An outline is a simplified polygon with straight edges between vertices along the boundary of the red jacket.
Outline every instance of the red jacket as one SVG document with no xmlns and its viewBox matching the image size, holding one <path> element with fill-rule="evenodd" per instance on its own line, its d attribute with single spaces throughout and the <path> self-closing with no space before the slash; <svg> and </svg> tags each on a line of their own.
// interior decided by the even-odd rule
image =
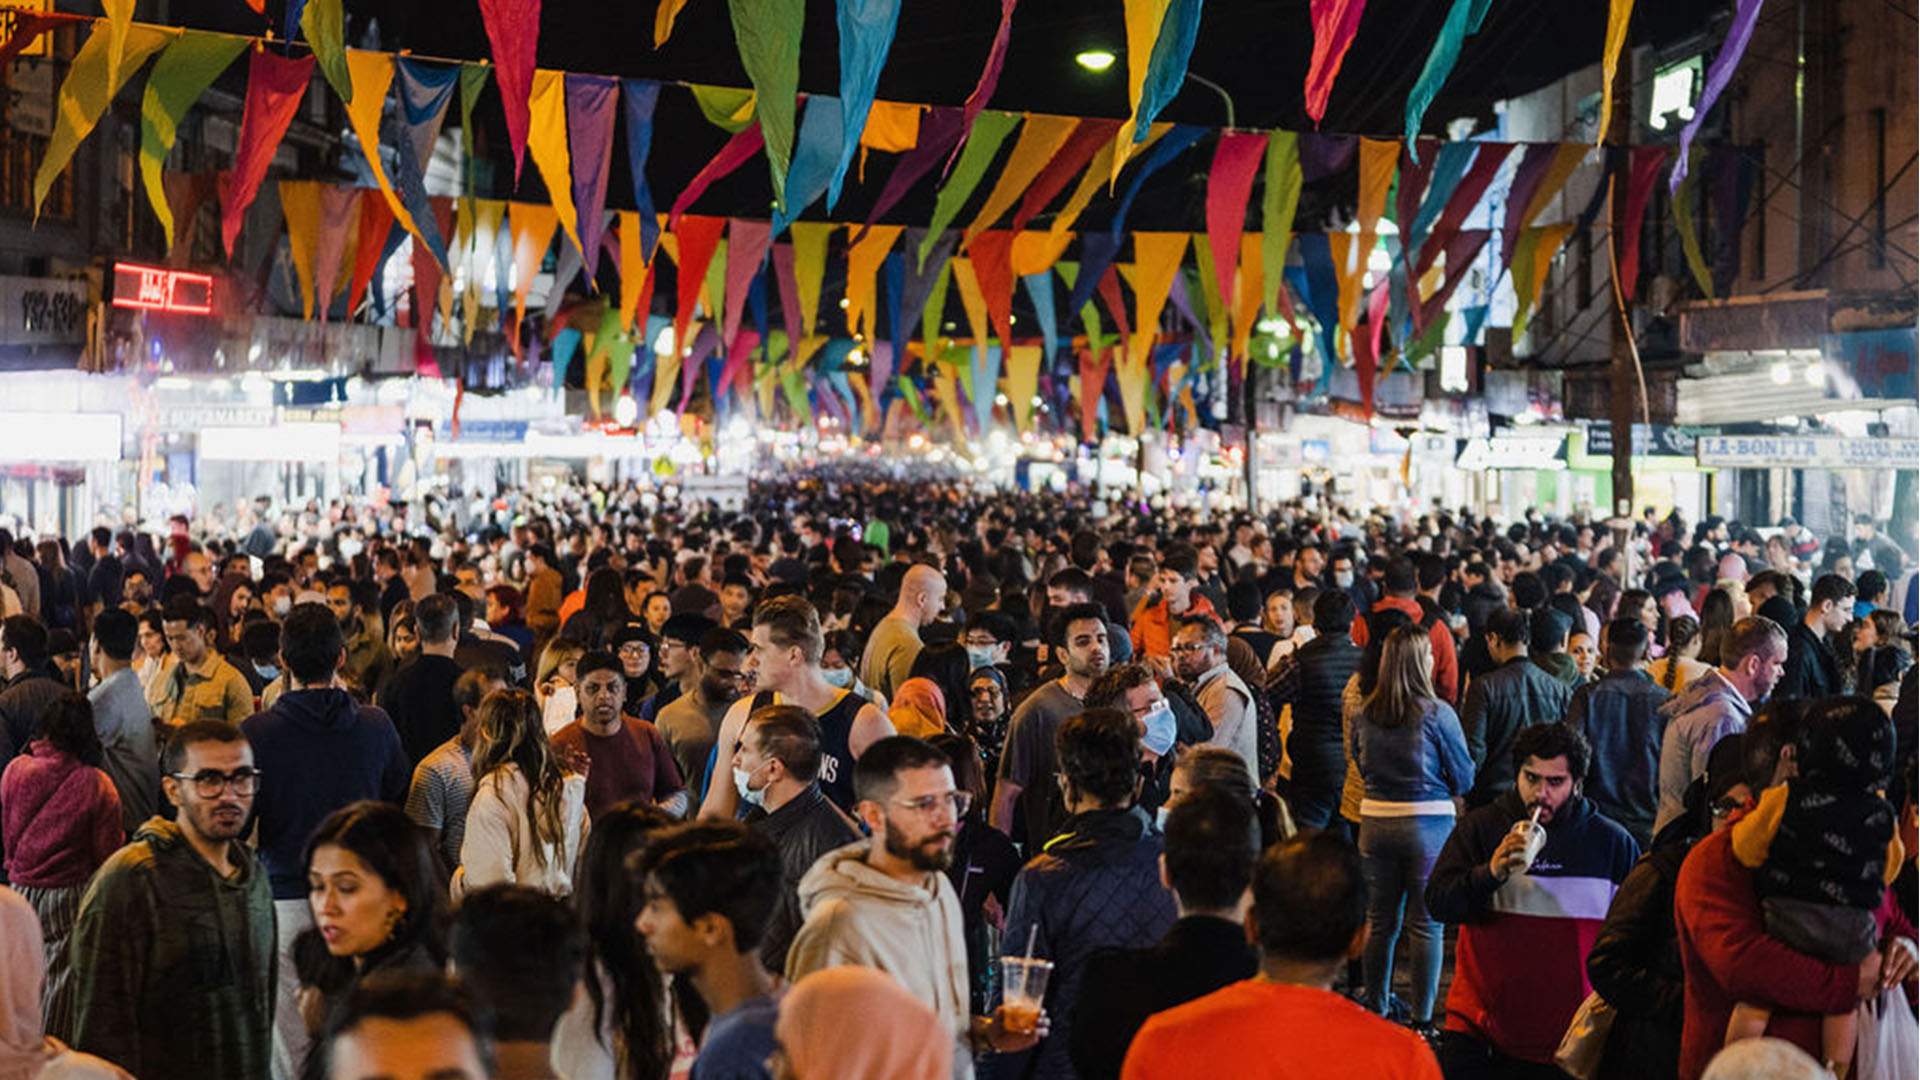
<svg viewBox="0 0 1920 1080">
<path fill-rule="evenodd" d="M 1456 703 L 1459 684 L 1458 666 L 1452 632 L 1444 619 L 1436 619 L 1428 631 L 1433 653 L 1433 688 L 1442 700 L 1450 704 Z M 1417 625 L 1426 616 L 1416 598 L 1387 596 L 1376 602 L 1372 608 L 1372 612 L 1395 610 L 1408 614 Z M 1351 630 L 1351 637 L 1356 644 L 1364 648 L 1368 642 L 1366 618 L 1362 615 L 1356 617 Z"/>
<path fill-rule="evenodd" d="M 123 844 L 124 837 L 119 798 L 111 781 L 102 770 L 88 766 L 44 740 L 35 740 L 0 773 L 0 834 L 4 841 L 6 869 L 12 884 L 38 888 L 60 888 L 85 884 L 96 869 Z"/>
<path fill-rule="evenodd" d="M 1133 614 L 1131 632 L 1132 643 L 1136 657 L 1169 657 L 1172 640 L 1174 616 L 1169 613 L 1166 600 L 1162 599 L 1158 604 L 1148 605 L 1143 601 Z M 1189 608 L 1177 617 L 1206 616 L 1218 619 L 1218 614 L 1209 601 L 1196 588 L 1190 595 Z"/>
<path fill-rule="evenodd" d="M 1730 830 L 1721 830 L 1700 841 L 1682 864 L 1675 891 L 1676 930 L 1685 979 L 1683 1030 L 1678 1074 L 1681 1080 L 1697 1080 L 1724 1042 L 1733 1006 L 1744 1001 L 1773 1010 L 1766 1035 L 1786 1039 L 1818 1058 L 1821 1050 L 1821 1016 L 1852 1011 L 1857 1003 L 1858 966 L 1826 964 L 1768 937 L 1751 873 L 1733 856 Z M 1890 925 L 1898 928 L 1897 905 L 1883 903 L 1879 916 L 1883 934 Z"/>
</svg>

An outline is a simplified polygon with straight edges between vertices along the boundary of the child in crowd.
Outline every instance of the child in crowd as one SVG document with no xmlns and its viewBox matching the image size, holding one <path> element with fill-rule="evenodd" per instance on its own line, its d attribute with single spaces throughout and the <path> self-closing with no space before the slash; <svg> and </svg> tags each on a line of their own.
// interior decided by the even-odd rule
<svg viewBox="0 0 1920 1080">
<path fill-rule="evenodd" d="M 1743 864 L 1755 870 L 1755 888 L 1761 899 L 1768 933 L 1788 946 L 1832 964 L 1858 964 L 1879 946 L 1876 913 L 1905 854 L 1895 832 L 1895 810 L 1883 795 L 1891 774 L 1894 746 L 1893 728 L 1877 708 L 1818 711 L 1798 745 L 1796 778 L 1766 791 L 1753 811 L 1733 826 L 1733 852 Z M 1822 1058 L 1836 1076 L 1846 1076 L 1856 1045 L 1853 1013 L 1827 1015 L 1822 1030 Z M 1764 1036 L 1771 1013 L 1762 1007 L 1742 1002 L 1731 1017 L 1726 1041 Z"/>
</svg>

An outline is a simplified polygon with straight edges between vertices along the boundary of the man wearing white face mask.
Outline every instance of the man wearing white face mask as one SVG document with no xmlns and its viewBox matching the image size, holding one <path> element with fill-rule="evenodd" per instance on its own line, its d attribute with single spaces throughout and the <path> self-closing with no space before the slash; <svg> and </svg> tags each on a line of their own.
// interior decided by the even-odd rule
<svg viewBox="0 0 1920 1080">
<path fill-rule="evenodd" d="M 770 705 L 754 711 L 747 720 L 748 728 L 732 761 L 733 784 L 738 795 L 750 808 L 745 819 L 749 827 L 768 838 L 782 855 L 782 889 L 760 950 L 761 962 L 771 972 L 784 972 L 787 952 L 803 921 L 797 890 L 800 881 L 819 856 L 860 839 L 853 822 L 824 795 L 818 782 L 821 754 L 819 723 L 806 710 L 790 705 Z"/>
<path fill-rule="evenodd" d="M 824 794 L 844 811 L 854 803 L 852 779 L 854 761 L 872 744 L 895 733 L 884 712 L 853 692 L 833 687 L 825 680 L 820 664 L 825 645 L 817 610 L 801 596 L 782 596 L 763 601 L 754 612 L 747 669 L 754 675 L 758 692 L 733 704 L 725 716 L 717 738 L 717 753 L 728 760 L 739 745 L 750 714 L 770 704 L 792 704 L 807 710 L 819 723 L 822 759 L 818 779 Z M 699 813 L 704 817 L 733 817 L 740 797 L 733 785 L 710 783 Z"/>
</svg>

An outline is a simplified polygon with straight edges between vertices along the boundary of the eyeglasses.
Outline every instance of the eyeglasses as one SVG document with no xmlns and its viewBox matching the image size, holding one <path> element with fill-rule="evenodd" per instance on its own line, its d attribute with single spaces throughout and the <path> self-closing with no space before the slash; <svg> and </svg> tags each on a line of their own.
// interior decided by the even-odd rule
<svg viewBox="0 0 1920 1080">
<path fill-rule="evenodd" d="M 648 655 L 649 649 L 645 643 L 629 642 L 619 646 L 618 653 L 621 657 L 638 656 Z"/>
<path fill-rule="evenodd" d="M 895 800 L 897 805 L 923 816 L 928 816 L 951 804 L 954 815 L 959 818 L 967 813 L 972 803 L 972 795 L 968 792 L 958 790 L 924 796 L 913 800 Z"/>
<path fill-rule="evenodd" d="M 1180 654 L 1198 653 L 1207 650 L 1209 646 L 1203 642 L 1191 642 L 1172 645 L 1169 652 Z"/>
<path fill-rule="evenodd" d="M 256 793 L 262 772 L 249 768 L 243 768 L 230 773 L 224 773 L 214 770 L 205 770 L 192 774 L 173 773 L 169 775 L 178 781 L 190 784 L 196 795 L 205 799 L 217 798 L 226 788 L 231 788 L 234 794 L 245 797 Z"/>
</svg>

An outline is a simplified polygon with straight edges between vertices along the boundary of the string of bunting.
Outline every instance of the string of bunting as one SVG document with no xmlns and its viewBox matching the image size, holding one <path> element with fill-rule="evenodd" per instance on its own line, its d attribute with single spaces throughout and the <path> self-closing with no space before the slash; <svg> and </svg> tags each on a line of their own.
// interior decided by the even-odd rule
<svg viewBox="0 0 1920 1080">
<path fill-rule="evenodd" d="M 842 94 L 799 97 L 785 70 L 797 60 L 796 4 L 732 0 L 730 7 L 754 89 L 685 85 L 703 113 L 732 137 L 661 216 L 645 176 L 660 82 L 532 68 L 537 2 L 481 0 L 495 65 L 345 49 L 334 29 L 338 0 L 313 0 L 302 15 L 310 56 L 280 55 L 247 36 L 135 23 L 121 10 L 95 21 L 61 88 L 56 129 L 35 178 L 36 207 L 125 80 L 157 55 L 142 98 L 141 176 L 172 245 L 178 198 L 205 198 L 205 184 L 170 184 L 162 166 L 184 115 L 218 75 L 254 43 L 234 166 L 217 188 L 227 252 L 317 67 L 348 109 L 374 188 L 282 180 L 278 191 L 304 312 L 323 318 L 343 293 L 353 313 L 404 234 L 414 238 L 415 322 L 425 352 L 435 314 L 467 340 L 491 308 L 519 352 L 528 290 L 557 231 L 565 238 L 547 315 L 554 379 L 563 380 L 575 351 L 585 356 L 589 402 L 652 371 L 654 405 L 690 406 L 704 364 L 713 407 L 756 399 L 769 412 L 776 387 L 794 412 L 807 401 L 863 430 L 892 402 L 924 420 L 929 397 L 947 410 L 957 432 L 988 418 L 1003 379 L 1016 426 L 1028 428 L 1035 403 L 1096 425 L 1113 386 L 1130 431 L 1187 413 L 1198 381 L 1244 377 L 1254 323 L 1264 312 L 1289 324 L 1293 376 L 1310 375 L 1324 392 L 1336 363 L 1354 367 L 1368 408 L 1382 362 L 1408 366 L 1439 346 L 1443 306 L 1478 257 L 1513 273 L 1521 331 L 1559 246 L 1594 217 L 1597 196 L 1577 224 L 1535 224 L 1592 149 L 1584 144 L 1452 143 L 1241 129 L 1216 132 L 1203 234 L 1132 232 L 1133 262 L 1119 263 L 1130 205 L 1147 178 L 1215 131 L 1154 121 L 1183 78 L 1200 11 L 1188 0 L 1127 0 L 1131 115 L 1127 121 L 984 110 L 1003 58 L 1010 0 L 979 86 L 960 108 L 874 100 L 872 91 L 898 16 L 897 0 L 842 2 Z M 489 199 L 429 199 L 422 170 L 457 88 L 469 149 L 474 105 L 490 69 L 501 87 L 516 167 L 530 154 L 551 195 L 547 205 Z M 817 334 L 817 306 L 833 223 L 795 220 L 824 197 L 830 212 L 854 157 L 875 149 L 901 156 L 871 213 L 846 227 L 846 327 L 858 344 Z M 1294 234 L 1291 220 L 1301 186 L 1359 163 L 1358 232 Z M 712 218 L 689 213 L 709 185 L 764 153 L 776 198 L 770 220 Z M 1316 0 L 1315 107 L 1321 111 L 1363 0 Z M 638 348 L 633 336 L 650 312 L 658 249 L 677 266 L 670 351 Z M 945 171 L 928 227 L 909 230 L 877 220 L 936 165 Z M 616 114 L 624 114 L 636 210 L 608 219 L 606 188 Z M 1630 247 L 1666 151 L 1644 146 L 1631 151 L 1626 207 Z M 1498 250 L 1464 223 L 1516 149 Z M 593 289 L 603 251 L 618 269 L 619 303 L 598 297 L 566 309 L 565 289 L 582 270 Z M 1687 260 L 1710 296 L 1713 284 L 1688 215 L 1683 154 L 1672 169 Z M 1057 365 L 1056 274 L 1088 333 L 1070 339 L 1078 364 Z M 1478 28 L 1486 0 L 1458 0 L 1428 66 L 1446 68 L 1446 38 Z M 1119 194 L 1111 226 L 1090 234 L 1073 228 L 1104 182 Z M 1040 321 L 1040 343 L 1014 340 L 1011 307 L 1017 279 Z M 1390 271 L 1365 284 L 1383 215 L 1399 224 Z M 941 316 L 949 284 L 959 286 L 972 338 L 944 337 Z M 1011 138 L 1012 147 L 973 218 L 951 227 Z M 1 55 L 39 33 L 73 19 L 21 19 Z M 1606 63 L 1616 58 L 1631 0 L 1613 0 Z M 1168 301 L 1192 331 L 1186 342 L 1158 340 Z M 1259 236 L 1242 236 L 1256 176 L 1264 177 Z M 1024 228 L 1079 177 L 1046 231 Z M 768 328 L 768 289 L 776 287 L 785 328 Z M 1713 71 L 1736 62 L 1744 40 L 1730 40 Z M 1120 335 L 1108 341 L 1092 298 L 1097 296 Z M 1296 309 L 1313 315 L 1308 356 Z M 1180 273 L 1189 245 L 1199 272 Z"/>
</svg>

